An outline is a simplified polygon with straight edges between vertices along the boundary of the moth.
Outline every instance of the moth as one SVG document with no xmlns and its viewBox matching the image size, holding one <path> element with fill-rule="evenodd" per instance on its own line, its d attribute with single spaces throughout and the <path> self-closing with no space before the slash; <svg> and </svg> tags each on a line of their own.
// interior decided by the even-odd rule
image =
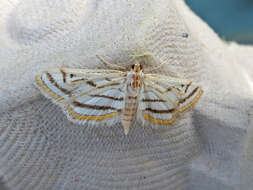
<svg viewBox="0 0 253 190">
<path fill-rule="evenodd" d="M 82 69 L 62 68 L 53 70 L 45 71 L 36 76 L 36 84 L 44 96 L 45 96 L 61 107 L 69 120 L 75 123 L 83 125 L 101 126 L 105 125 L 110 126 L 120 122 L 123 126 L 125 135 L 127 135 L 131 126 L 136 122 L 141 122 L 144 126 L 145 122 L 150 126 L 155 128 L 167 125 L 171 125 L 180 114 L 194 105 L 200 98 L 203 92 L 200 86 L 195 85 L 190 81 L 177 78 L 176 77 L 144 72 L 144 66 L 140 61 L 136 61 L 129 69 L 125 67 L 110 63 L 99 57 L 98 58 L 111 69 L 104 70 L 100 69 Z M 148 71 L 158 69 L 162 65 L 146 70 Z"/>
</svg>

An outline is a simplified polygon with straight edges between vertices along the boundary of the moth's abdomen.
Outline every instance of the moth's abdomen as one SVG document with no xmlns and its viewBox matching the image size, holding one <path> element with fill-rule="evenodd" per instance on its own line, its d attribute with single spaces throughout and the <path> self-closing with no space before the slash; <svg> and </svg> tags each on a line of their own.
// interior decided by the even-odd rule
<svg viewBox="0 0 253 190">
<path fill-rule="evenodd" d="M 124 128 L 124 133 L 127 135 L 132 124 L 136 117 L 136 112 L 138 104 L 137 97 L 138 96 L 127 96 L 125 100 L 125 107 L 122 114 L 121 122 Z"/>
</svg>

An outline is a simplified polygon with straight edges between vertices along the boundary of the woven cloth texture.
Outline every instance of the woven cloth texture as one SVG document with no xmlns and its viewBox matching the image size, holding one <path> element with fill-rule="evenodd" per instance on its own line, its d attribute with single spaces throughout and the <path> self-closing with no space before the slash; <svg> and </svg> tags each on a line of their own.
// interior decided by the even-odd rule
<svg viewBox="0 0 253 190">
<path fill-rule="evenodd" d="M 223 42 L 205 23 L 192 13 L 182 0 L 94 0 L 56 0 L 52 1 L 38 0 L 1 0 L 0 7 L 0 169 L 0 190 L 7 190 L 94 190 L 116 189 L 155 190 L 239 190 L 237 189 L 250 190 L 253 185 L 253 122 L 252 99 L 253 85 L 252 81 L 253 73 L 252 65 L 253 47 Z M 123 128 L 119 125 L 108 127 L 101 126 L 95 128 L 77 125 L 68 121 L 61 109 L 42 96 L 35 87 L 35 75 L 44 70 L 62 67 L 98 69 L 106 67 L 95 57 L 99 54 L 112 63 L 128 66 L 134 63 L 133 55 L 146 53 L 151 53 L 156 61 L 146 65 L 147 67 L 167 63 L 157 73 L 166 75 L 171 72 L 176 73 L 178 77 L 191 80 L 202 86 L 205 93 L 193 109 L 181 115 L 173 126 L 167 126 L 156 129 L 134 125 L 126 137 L 123 132 Z"/>
</svg>

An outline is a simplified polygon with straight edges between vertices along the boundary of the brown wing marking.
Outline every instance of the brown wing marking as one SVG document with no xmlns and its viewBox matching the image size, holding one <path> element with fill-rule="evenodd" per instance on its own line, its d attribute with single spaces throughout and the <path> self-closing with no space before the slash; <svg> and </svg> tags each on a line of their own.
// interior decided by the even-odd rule
<svg viewBox="0 0 253 190">
<path fill-rule="evenodd" d="M 182 112 L 186 110 L 191 107 L 199 100 L 203 93 L 203 91 L 200 87 L 196 87 L 188 96 L 180 100 L 179 103 L 180 104 L 184 103 L 184 102 L 195 94 L 198 90 L 199 88 L 200 90 L 199 92 L 196 96 L 191 102 L 184 106 L 180 108 L 177 109 L 181 112 Z"/>
</svg>

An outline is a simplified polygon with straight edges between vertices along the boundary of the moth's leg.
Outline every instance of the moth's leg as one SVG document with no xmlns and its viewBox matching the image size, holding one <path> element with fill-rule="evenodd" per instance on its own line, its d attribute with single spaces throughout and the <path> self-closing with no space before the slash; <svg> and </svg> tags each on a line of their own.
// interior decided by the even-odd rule
<svg viewBox="0 0 253 190">
<path fill-rule="evenodd" d="M 160 68 L 166 64 L 165 62 L 161 64 L 158 65 L 158 66 L 147 68 L 149 69 L 145 69 L 145 72 L 148 72 L 156 70 Z"/>
<path fill-rule="evenodd" d="M 108 62 L 101 57 L 102 56 L 96 55 L 99 60 L 100 58 L 101 63 L 102 62 L 110 68 L 114 69 L 112 68 L 116 69 L 115 68 L 126 71 L 128 69 L 126 67 L 111 63 Z"/>
<path fill-rule="evenodd" d="M 153 72 L 155 70 L 159 69 L 165 65 L 166 65 L 166 75 L 170 76 L 171 77 L 178 78 L 178 75 L 174 72 L 170 68 L 167 63 L 168 62 L 163 62 L 165 63 L 162 63 L 157 66 L 151 67 L 147 69 L 145 69 L 145 73 Z"/>
</svg>

